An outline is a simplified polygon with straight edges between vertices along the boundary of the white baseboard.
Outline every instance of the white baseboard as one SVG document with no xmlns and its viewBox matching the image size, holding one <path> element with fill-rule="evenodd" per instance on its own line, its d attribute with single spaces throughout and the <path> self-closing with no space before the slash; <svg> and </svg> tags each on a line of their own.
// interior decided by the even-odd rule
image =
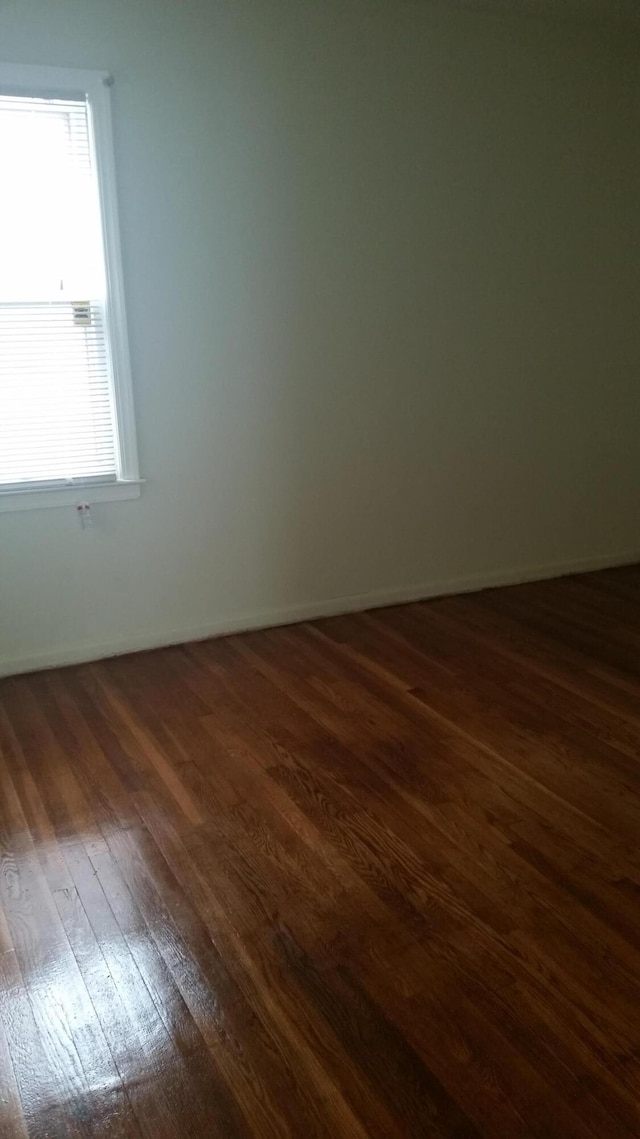
<svg viewBox="0 0 640 1139">
<path fill-rule="evenodd" d="M 101 659 L 126 653 L 157 648 L 236 633 L 405 603 L 451 594 L 479 591 L 487 588 L 512 585 L 640 563 L 640 552 L 594 557 L 511 570 L 500 570 L 400 587 L 230 615 L 197 625 L 156 631 L 150 630 L 124 635 L 113 641 L 101 642 L 84 642 L 33 653 L 23 657 L 0 659 L 0 677 Z"/>
</svg>

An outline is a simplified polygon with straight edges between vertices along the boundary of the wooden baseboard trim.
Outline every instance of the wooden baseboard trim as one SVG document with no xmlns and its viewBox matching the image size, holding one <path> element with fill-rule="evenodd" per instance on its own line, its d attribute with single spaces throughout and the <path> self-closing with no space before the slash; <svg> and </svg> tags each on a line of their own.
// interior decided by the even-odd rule
<svg viewBox="0 0 640 1139">
<path fill-rule="evenodd" d="M 109 642 L 85 642 L 38 651 L 19 657 L 0 659 L 0 677 L 101 659 L 133 652 L 242 632 L 416 601 L 451 594 L 479 591 L 488 588 L 512 585 L 639 563 L 639 552 L 599 556 L 509 570 L 499 570 L 447 579 L 435 580 L 417 585 L 394 587 L 357 594 L 218 617 L 209 622 L 166 630 L 144 630 L 126 635 Z"/>
</svg>

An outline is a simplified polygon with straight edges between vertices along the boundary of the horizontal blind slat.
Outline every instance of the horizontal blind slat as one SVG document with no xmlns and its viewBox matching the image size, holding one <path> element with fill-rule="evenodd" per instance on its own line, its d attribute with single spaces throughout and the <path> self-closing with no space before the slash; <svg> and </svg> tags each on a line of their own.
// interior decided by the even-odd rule
<svg viewBox="0 0 640 1139">
<path fill-rule="evenodd" d="M 111 388 L 101 302 L 94 300 L 90 302 L 92 325 L 74 324 L 72 306 L 68 302 L 26 303 L 22 306 L 0 304 L 0 484 L 6 485 L 61 480 L 85 476 L 115 477 L 116 461 Z"/>
<path fill-rule="evenodd" d="M 103 299 L 90 293 L 93 270 L 84 277 L 75 270 L 84 265 L 82 247 L 101 249 L 100 221 L 95 208 L 94 172 L 86 101 L 80 98 L 51 98 L 0 94 L 0 137 L 6 146 L 2 192 L 6 207 L 3 233 L 14 260 L 5 261 L 0 317 L 0 486 L 68 485 L 69 480 L 114 479 L 117 473 L 117 453 L 110 367 Z M 84 279 L 75 300 L 32 300 L 55 269 L 58 248 L 62 251 L 62 263 L 70 269 L 73 290 Z M 55 171 L 55 199 L 44 172 Z M 65 220 L 59 240 L 55 231 L 62 206 Z M 89 306 L 89 324 L 82 323 L 83 312 L 73 305 Z M 67 253 L 69 239 L 73 246 L 70 262 Z M 22 257 L 21 246 L 29 253 L 26 260 Z"/>
</svg>

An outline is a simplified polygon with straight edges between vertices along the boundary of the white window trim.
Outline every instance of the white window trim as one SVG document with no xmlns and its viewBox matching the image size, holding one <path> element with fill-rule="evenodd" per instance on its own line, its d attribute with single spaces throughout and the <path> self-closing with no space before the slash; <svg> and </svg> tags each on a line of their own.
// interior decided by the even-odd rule
<svg viewBox="0 0 640 1139">
<path fill-rule="evenodd" d="M 117 480 L 83 485 L 80 481 L 68 487 L 38 487 L 16 490 L 0 490 L 0 512 L 77 504 L 83 502 L 106 502 L 139 497 L 143 481 L 139 474 L 132 384 L 121 258 L 110 95 L 113 79 L 107 71 L 101 71 L 0 63 L 0 88 L 17 94 L 59 96 L 87 96 L 89 110 L 89 123 L 95 155 L 106 265 L 106 320 L 110 348 L 119 460 L 119 476 Z"/>
</svg>

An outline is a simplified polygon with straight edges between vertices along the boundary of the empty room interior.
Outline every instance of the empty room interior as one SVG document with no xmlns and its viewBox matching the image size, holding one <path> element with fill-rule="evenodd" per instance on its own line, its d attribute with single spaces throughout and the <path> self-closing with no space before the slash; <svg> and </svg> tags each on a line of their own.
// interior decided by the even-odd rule
<svg viewBox="0 0 640 1139">
<path fill-rule="evenodd" d="M 0 0 L 0 1139 L 639 1139 L 640 1116 L 640 0 Z"/>
</svg>

